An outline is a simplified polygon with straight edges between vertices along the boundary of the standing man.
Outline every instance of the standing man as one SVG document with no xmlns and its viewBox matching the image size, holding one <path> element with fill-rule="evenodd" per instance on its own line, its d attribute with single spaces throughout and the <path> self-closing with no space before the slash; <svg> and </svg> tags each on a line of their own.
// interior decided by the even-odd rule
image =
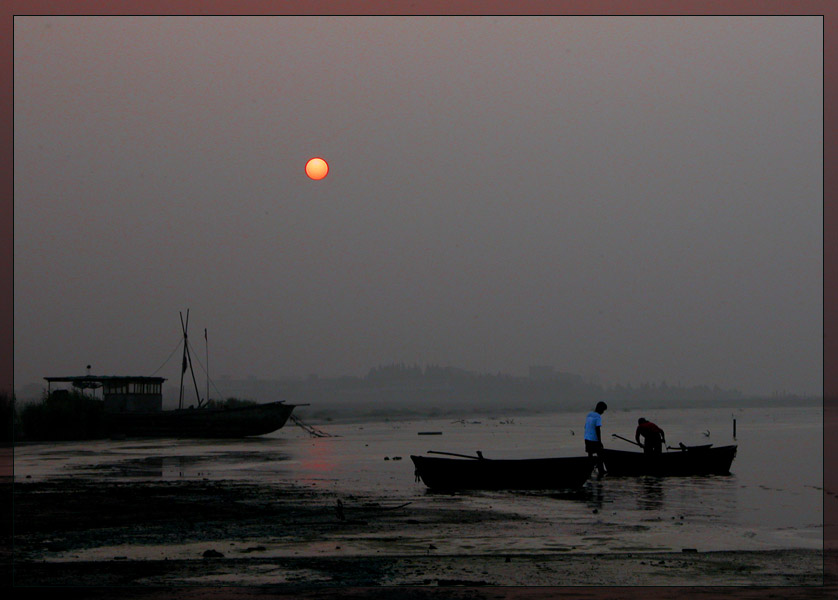
<svg viewBox="0 0 838 600">
<path fill-rule="evenodd" d="M 653 423 L 643 418 L 638 418 L 638 426 L 636 430 L 636 442 L 644 449 L 644 453 L 653 454 L 660 454 L 662 451 L 662 445 L 665 444 L 665 435 L 663 430 Z M 644 441 L 642 444 L 640 440 L 642 435 Z"/>
<path fill-rule="evenodd" d="M 586 419 L 584 436 L 585 440 L 585 448 L 588 456 L 597 456 L 597 460 L 598 478 L 602 478 L 606 473 L 601 454 L 603 447 L 601 434 L 602 414 L 607 410 L 607 406 L 605 402 L 599 401 L 594 410 L 588 414 Z"/>
</svg>

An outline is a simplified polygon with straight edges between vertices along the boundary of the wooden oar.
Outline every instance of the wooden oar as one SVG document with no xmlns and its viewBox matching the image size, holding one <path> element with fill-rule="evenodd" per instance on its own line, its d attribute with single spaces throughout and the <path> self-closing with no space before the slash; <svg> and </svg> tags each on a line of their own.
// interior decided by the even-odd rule
<svg viewBox="0 0 838 600">
<path fill-rule="evenodd" d="M 429 454 L 434 454 L 454 456 L 472 459 L 478 460 L 483 459 L 482 452 L 478 451 L 477 456 L 473 456 L 454 453 L 446 452 L 432 451 L 428 451 Z"/>
<path fill-rule="evenodd" d="M 635 445 L 642 447 L 642 446 L 635 441 L 625 438 L 616 434 L 612 434 L 612 437 L 615 437 Z"/>
<path fill-rule="evenodd" d="M 616 437 L 623 440 L 638 446 L 645 449 L 644 447 L 636 442 L 620 436 L 616 434 L 612 434 L 612 437 Z M 669 446 L 666 446 L 667 451 L 675 448 L 670 448 Z"/>
</svg>

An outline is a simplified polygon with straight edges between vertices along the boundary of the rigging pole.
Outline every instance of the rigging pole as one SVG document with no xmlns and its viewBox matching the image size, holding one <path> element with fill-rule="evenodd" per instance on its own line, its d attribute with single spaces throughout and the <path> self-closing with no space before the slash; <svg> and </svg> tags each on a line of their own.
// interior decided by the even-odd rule
<svg viewBox="0 0 838 600">
<path fill-rule="evenodd" d="M 205 334 L 206 359 L 206 400 L 208 403 L 210 398 L 209 391 L 210 380 L 209 369 L 208 344 L 207 328 L 205 328 L 204 332 Z"/>
<path fill-rule="evenodd" d="M 181 312 L 181 320 L 184 337 L 184 356 L 181 375 L 180 406 L 182 409 L 183 389 L 183 377 L 188 363 L 194 386 L 199 409 L 201 407 L 202 403 L 196 380 L 189 350 L 188 336 L 187 332 L 188 328 L 189 312 L 188 308 L 185 324 Z"/>
<path fill-rule="evenodd" d="M 181 373 L 179 395 L 179 409 L 183 409 L 183 380 L 187 365 L 186 325 L 184 324 L 183 313 L 179 312 L 184 338 L 184 343 Z M 188 323 L 188 308 L 187 311 L 187 318 L 186 322 Z"/>
</svg>

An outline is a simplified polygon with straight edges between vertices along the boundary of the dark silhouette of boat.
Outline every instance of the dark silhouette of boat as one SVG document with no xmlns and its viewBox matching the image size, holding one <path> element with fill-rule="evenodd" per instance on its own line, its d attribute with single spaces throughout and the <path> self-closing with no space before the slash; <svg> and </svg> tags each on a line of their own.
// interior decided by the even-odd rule
<svg viewBox="0 0 838 600">
<path fill-rule="evenodd" d="M 428 487 L 437 490 L 562 489 L 573 489 L 582 487 L 591 474 L 596 460 L 588 456 L 580 457 L 526 459 L 485 459 L 479 451 L 477 456 L 470 456 L 439 452 L 461 458 L 444 458 L 410 455 L 415 467 L 415 476 Z"/>
<path fill-rule="evenodd" d="M 162 410 L 162 385 L 166 378 L 150 376 L 97 376 L 88 374 L 83 376 L 57 377 L 46 377 L 49 387 L 54 383 L 68 383 L 78 390 L 101 390 L 106 434 L 113 437 L 237 438 L 263 435 L 278 430 L 285 425 L 297 405 L 287 404 L 281 401 L 268 403 L 241 403 L 231 406 L 215 405 L 200 397 L 194 373 L 187 333 L 188 312 L 185 320 L 181 317 L 183 336 L 183 356 L 180 387 L 179 408 L 175 410 Z M 195 385 L 197 404 L 184 409 L 184 389 L 183 380 L 188 367 Z M 207 399 L 209 395 L 209 377 L 207 373 Z M 69 392 L 65 390 L 55 390 L 56 394 Z"/>
<path fill-rule="evenodd" d="M 106 426 L 112 435 L 132 437 L 231 438 L 258 436 L 270 433 L 284 427 L 296 406 L 278 402 L 231 408 L 212 408 L 182 409 L 141 414 L 114 414 L 106 415 Z"/>
<path fill-rule="evenodd" d="M 646 475 L 663 476 L 724 475 L 728 475 L 737 451 L 737 445 L 715 447 L 711 445 L 687 446 L 655 454 L 608 449 L 601 450 L 601 454 L 608 476 L 641 476 Z"/>
<path fill-rule="evenodd" d="M 44 378 L 50 383 L 68 383 L 77 389 L 101 390 L 103 398 L 103 417 L 106 436 L 115 437 L 235 438 L 257 436 L 267 434 L 282 428 L 289 419 L 296 405 L 276 402 L 229 407 L 213 408 L 205 405 L 182 409 L 162 410 L 162 396 L 161 389 L 164 378 L 135 376 L 104 376 L 86 375 L 78 376 Z M 65 389 L 47 393 L 57 394 L 68 393 Z"/>
</svg>

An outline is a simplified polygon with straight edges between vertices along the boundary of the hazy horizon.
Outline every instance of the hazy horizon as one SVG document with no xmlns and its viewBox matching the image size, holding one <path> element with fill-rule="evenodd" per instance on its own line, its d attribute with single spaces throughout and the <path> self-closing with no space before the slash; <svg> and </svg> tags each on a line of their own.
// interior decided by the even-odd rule
<svg viewBox="0 0 838 600">
<path fill-rule="evenodd" d="M 823 395 L 823 17 L 18 17 L 14 17 L 14 386 L 83 373 L 149 375 L 162 365 L 182 337 L 178 313 L 190 309 L 189 337 L 202 362 L 207 328 L 211 375 L 268 379 L 287 375 L 362 376 L 376 365 L 402 362 L 525 375 L 529 366 L 544 365 L 605 383 L 667 382 L 737 389 L 747 394 Z M 327 159 L 331 171 L 322 182 L 307 179 L 303 165 L 314 155 Z M 177 355 L 165 375 L 179 377 Z"/>
</svg>

